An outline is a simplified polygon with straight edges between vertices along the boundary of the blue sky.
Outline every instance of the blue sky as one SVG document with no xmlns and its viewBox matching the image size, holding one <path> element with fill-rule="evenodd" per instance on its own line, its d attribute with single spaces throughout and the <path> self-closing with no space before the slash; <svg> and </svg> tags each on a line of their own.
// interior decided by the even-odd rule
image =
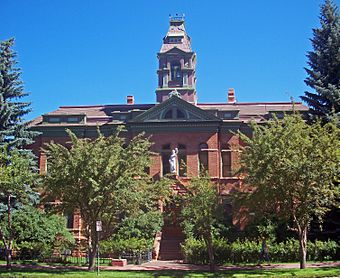
<svg viewBox="0 0 340 278">
<path fill-rule="evenodd" d="M 307 76 L 303 68 L 306 64 L 306 52 L 311 49 L 312 28 L 319 26 L 319 7 L 323 0 L 204 0 L 173 0 L 169 1 L 149 0 L 126 0 L 122 1 L 106 0 L 2 0 L 0 40 L 16 37 L 15 49 L 18 53 L 19 64 L 23 72 L 22 78 L 25 83 L 25 89 L 31 93 L 28 99 L 32 102 L 33 112 L 29 115 L 29 119 L 53 110 L 62 105 L 80 105 L 125 103 L 127 95 L 133 94 L 137 103 L 154 103 L 157 83 L 157 54 L 169 25 L 168 18 L 169 14 L 184 13 L 186 18 L 186 28 L 192 39 L 192 45 L 197 54 L 197 89 L 199 102 L 225 102 L 228 87 L 235 87 L 236 97 L 239 102 L 261 101 L 289 101 L 290 95 L 297 99 L 307 88 L 302 80 Z"/>
</svg>

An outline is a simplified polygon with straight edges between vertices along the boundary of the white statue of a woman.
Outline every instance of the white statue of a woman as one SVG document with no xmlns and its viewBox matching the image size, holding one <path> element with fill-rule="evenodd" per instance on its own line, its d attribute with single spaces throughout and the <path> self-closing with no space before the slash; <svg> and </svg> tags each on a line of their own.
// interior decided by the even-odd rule
<svg viewBox="0 0 340 278">
<path fill-rule="evenodd" d="M 170 173 L 174 174 L 177 173 L 177 169 L 176 165 L 177 163 L 177 159 L 178 149 L 176 148 L 172 150 L 172 154 L 171 154 L 169 159 L 170 167 Z"/>
</svg>

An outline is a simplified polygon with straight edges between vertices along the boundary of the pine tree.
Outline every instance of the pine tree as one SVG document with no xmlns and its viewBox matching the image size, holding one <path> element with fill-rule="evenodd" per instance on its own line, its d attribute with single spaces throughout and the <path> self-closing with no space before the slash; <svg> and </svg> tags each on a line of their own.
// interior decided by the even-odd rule
<svg viewBox="0 0 340 278">
<path fill-rule="evenodd" d="M 332 116 L 340 111 L 340 18 L 337 6 L 330 0 L 326 0 L 324 4 L 321 6 L 320 17 L 321 28 L 313 29 L 313 38 L 311 39 L 313 50 L 307 54 L 309 68 L 305 68 L 308 75 L 304 82 L 310 87 L 316 91 L 314 92 L 305 92 L 305 95 L 300 98 L 307 103 L 310 108 L 312 120 L 320 116 L 325 122 L 329 121 Z"/>
<path fill-rule="evenodd" d="M 32 143 L 32 139 L 37 133 L 28 130 L 27 122 L 24 121 L 23 117 L 31 111 L 30 102 L 25 102 L 21 101 L 22 98 L 28 95 L 28 93 L 24 92 L 23 82 L 21 79 L 21 70 L 17 67 L 16 54 L 12 48 L 14 44 L 14 38 L 0 42 L 0 146 L 7 144 L 11 147 L 15 147 L 20 148 Z"/>
</svg>

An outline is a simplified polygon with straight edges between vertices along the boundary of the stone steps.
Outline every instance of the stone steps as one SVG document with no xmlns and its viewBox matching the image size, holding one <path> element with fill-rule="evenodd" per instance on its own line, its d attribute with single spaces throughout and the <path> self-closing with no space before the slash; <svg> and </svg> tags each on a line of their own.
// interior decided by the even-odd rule
<svg viewBox="0 0 340 278">
<path fill-rule="evenodd" d="M 160 247 L 160 251 L 159 260 L 179 260 L 183 259 L 183 254 L 182 256 L 180 245 L 183 241 L 183 239 L 162 239 L 161 242 Z"/>
</svg>

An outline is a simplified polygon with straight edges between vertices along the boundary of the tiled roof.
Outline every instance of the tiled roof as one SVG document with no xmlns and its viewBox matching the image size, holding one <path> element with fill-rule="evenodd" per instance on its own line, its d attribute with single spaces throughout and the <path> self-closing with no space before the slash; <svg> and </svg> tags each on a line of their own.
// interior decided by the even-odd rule
<svg viewBox="0 0 340 278">
<path fill-rule="evenodd" d="M 86 116 L 86 125 L 102 125 L 106 123 L 112 122 L 116 122 L 118 123 L 123 121 L 113 119 L 115 118 L 112 116 L 116 113 L 122 112 L 128 113 L 134 110 L 136 111 L 140 110 L 145 111 L 149 109 L 156 104 L 142 104 L 130 105 L 125 104 L 121 105 L 111 105 L 73 106 L 61 106 L 56 110 L 48 113 L 43 116 L 57 116 L 78 115 L 82 114 Z M 41 116 L 31 121 L 30 126 L 35 126 L 43 124 L 43 117 Z M 56 124 L 54 123 L 50 125 L 56 126 Z M 71 125 L 68 122 L 67 125 Z"/>
<path fill-rule="evenodd" d="M 187 35 L 184 24 L 184 21 L 179 24 L 173 24 L 171 21 L 170 24 L 169 29 L 164 39 L 163 38 L 163 43 L 161 48 L 160 53 L 164 53 L 170 50 L 170 49 L 177 48 L 185 52 L 192 52 L 190 37 Z M 169 37 L 175 37 L 182 38 L 182 41 L 179 43 L 169 43 L 168 40 Z"/>
<path fill-rule="evenodd" d="M 45 116 L 54 116 L 81 115 L 86 115 L 86 125 L 102 125 L 108 123 L 123 123 L 124 119 L 117 118 L 115 115 L 132 113 L 134 111 L 145 111 L 153 107 L 158 104 L 135 104 L 133 105 L 124 104 L 120 105 L 105 105 L 83 106 L 62 106 L 58 109 L 44 115 Z M 249 102 L 245 103 L 198 103 L 196 106 L 204 110 L 216 110 L 220 112 L 234 111 L 238 111 L 238 119 L 233 120 L 233 119 L 226 121 L 235 121 L 248 122 L 252 119 L 257 120 L 262 120 L 267 115 L 272 112 L 287 112 L 293 110 L 293 104 L 290 102 Z M 58 124 L 54 123 L 43 123 L 43 117 L 41 116 L 31 121 L 30 126 L 49 125 L 80 125 L 73 123 L 62 123 Z M 294 109 L 298 111 L 306 111 L 309 109 L 301 103 L 294 103 Z"/>
<path fill-rule="evenodd" d="M 249 102 L 239 103 L 198 103 L 197 106 L 202 109 L 206 110 L 210 110 L 216 109 L 220 111 L 228 111 L 239 110 L 241 114 L 258 115 L 263 115 L 269 112 L 274 111 L 292 111 L 293 105 L 291 102 Z M 305 111 L 309 109 L 301 103 L 297 102 L 298 103 L 294 103 L 294 107 L 297 110 L 301 110 Z"/>
</svg>

